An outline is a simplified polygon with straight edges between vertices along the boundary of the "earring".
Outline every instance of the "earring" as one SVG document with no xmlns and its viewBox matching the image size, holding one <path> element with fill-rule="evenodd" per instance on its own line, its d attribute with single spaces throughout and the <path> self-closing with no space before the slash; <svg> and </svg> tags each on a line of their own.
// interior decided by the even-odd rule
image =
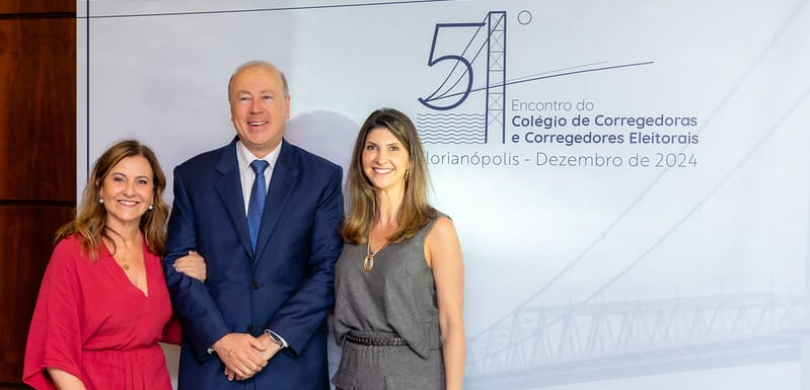
<svg viewBox="0 0 810 390">
<path fill-rule="evenodd" d="M 100 205 L 101 204 L 105 203 L 104 202 L 104 201 L 101 197 L 99 200 Z"/>
<path fill-rule="evenodd" d="M 148 208 L 148 210 L 153 210 L 153 204 L 150 204 Z"/>
</svg>

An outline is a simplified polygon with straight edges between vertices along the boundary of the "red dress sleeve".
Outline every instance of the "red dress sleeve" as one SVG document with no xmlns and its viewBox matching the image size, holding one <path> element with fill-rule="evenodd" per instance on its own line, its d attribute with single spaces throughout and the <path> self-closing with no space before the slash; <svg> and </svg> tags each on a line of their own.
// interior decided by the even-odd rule
<svg viewBox="0 0 810 390">
<path fill-rule="evenodd" d="M 175 313 L 171 318 L 169 322 L 164 326 L 161 336 L 161 342 L 180 345 L 182 339 L 181 324 L 179 318 Z"/>
<path fill-rule="evenodd" d="M 79 277 L 76 265 L 76 261 L 90 261 L 80 254 L 80 249 L 75 239 L 67 238 L 59 243 L 55 248 L 45 272 L 28 334 L 24 362 L 23 381 L 36 389 L 56 389 L 46 369 L 50 367 L 63 370 L 81 379 L 81 371 L 80 367 L 82 339 L 82 315 L 84 310 Z"/>
</svg>

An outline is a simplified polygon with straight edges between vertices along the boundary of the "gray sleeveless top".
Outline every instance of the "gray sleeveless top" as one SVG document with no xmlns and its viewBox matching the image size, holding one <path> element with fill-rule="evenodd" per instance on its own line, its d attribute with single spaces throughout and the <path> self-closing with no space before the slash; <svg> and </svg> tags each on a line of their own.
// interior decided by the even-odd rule
<svg viewBox="0 0 810 390">
<path fill-rule="evenodd" d="M 424 239 L 436 223 L 434 218 L 412 238 L 397 244 L 389 244 L 375 254 L 373 267 L 369 272 L 363 270 L 363 261 L 366 255 L 366 244 L 356 245 L 345 244 L 336 266 L 335 288 L 336 294 L 335 317 L 335 336 L 338 343 L 342 344 L 344 336 L 353 331 L 368 334 L 386 334 L 395 333 L 406 340 L 411 349 L 423 358 L 427 358 L 431 349 L 441 348 L 436 291 L 432 271 L 427 265 L 424 253 Z"/>
</svg>

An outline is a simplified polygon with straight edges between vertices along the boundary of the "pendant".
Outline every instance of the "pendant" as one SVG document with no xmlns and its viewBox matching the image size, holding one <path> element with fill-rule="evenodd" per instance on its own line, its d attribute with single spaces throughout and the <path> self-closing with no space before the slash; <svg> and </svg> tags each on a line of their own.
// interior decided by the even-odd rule
<svg viewBox="0 0 810 390">
<path fill-rule="evenodd" d="M 368 272 L 369 271 L 373 268 L 374 262 L 373 255 L 367 255 L 364 260 L 363 263 L 363 267 L 364 271 Z"/>
<path fill-rule="evenodd" d="M 129 265 L 127 264 L 122 264 L 122 268 L 126 271 L 130 270 L 129 269 Z"/>
</svg>

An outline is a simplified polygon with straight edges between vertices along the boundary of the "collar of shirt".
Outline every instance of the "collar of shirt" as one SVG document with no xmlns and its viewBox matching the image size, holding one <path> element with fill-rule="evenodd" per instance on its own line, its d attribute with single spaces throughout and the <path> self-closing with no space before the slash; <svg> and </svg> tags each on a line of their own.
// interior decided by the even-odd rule
<svg viewBox="0 0 810 390">
<path fill-rule="evenodd" d="M 253 155 L 241 141 L 236 141 L 237 154 L 237 159 L 240 175 L 243 198 L 246 216 L 248 208 L 251 190 L 255 178 L 255 174 L 250 166 L 250 162 L 259 158 Z M 259 159 L 267 161 L 270 164 L 264 173 L 266 190 L 269 188 L 273 172 L 280 153 L 281 148 L 283 143 L 280 143 L 273 151 L 263 158 Z"/>
</svg>

